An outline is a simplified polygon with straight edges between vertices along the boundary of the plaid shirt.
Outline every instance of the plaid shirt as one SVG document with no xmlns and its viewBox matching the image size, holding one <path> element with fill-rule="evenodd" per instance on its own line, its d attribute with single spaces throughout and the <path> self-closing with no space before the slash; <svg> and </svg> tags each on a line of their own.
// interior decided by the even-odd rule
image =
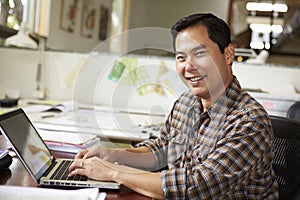
<svg viewBox="0 0 300 200">
<path fill-rule="evenodd" d="M 137 146 L 147 146 L 152 150 L 157 162 L 157 169 L 168 166 L 166 170 L 161 171 L 162 179 L 162 187 L 166 199 L 238 199 L 273 199 L 278 199 L 278 195 L 276 177 L 272 168 L 272 161 L 274 154 L 272 147 L 272 142 L 273 136 L 269 118 L 262 106 L 258 103 L 247 93 L 242 93 L 239 83 L 235 77 L 234 80 L 224 94 L 205 112 L 202 111 L 202 105 L 200 99 L 196 96 L 189 92 L 184 93 L 175 103 L 172 110 L 161 130 L 161 134 L 159 138 L 145 141 Z"/>
</svg>

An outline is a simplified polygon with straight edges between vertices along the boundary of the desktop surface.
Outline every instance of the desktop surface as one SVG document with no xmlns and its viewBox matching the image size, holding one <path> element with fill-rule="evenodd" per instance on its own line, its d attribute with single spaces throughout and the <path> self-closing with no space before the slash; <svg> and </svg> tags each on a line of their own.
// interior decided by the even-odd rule
<svg viewBox="0 0 300 200">
<path fill-rule="evenodd" d="M 0 172 L 0 185 L 25 186 L 23 187 L 37 187 L 37 185 L 26 170 L 19 159 L 18 160 L 17 156 L 13 156 L 13 161 L 9 168 L 2 172 Z M 104 198 L 108 200 L 110 199 L 117 200 L 121 199 L 142 200 L 150 199 L 129 189 L 124 186 L 122 186 L 120 190 L 115 191 L 109 190 L 104 190 L 100 189 L 99 192 L 106 192 L 107 194 L 106 198 Z M 74 154 L 69 153 L 57 152 L 53 152 L 56 158 L 73 158 Z M 5 139 L 1 134 L 0 136 L 0 149 L 7 149 L 8 145 Z"/>
</svg>

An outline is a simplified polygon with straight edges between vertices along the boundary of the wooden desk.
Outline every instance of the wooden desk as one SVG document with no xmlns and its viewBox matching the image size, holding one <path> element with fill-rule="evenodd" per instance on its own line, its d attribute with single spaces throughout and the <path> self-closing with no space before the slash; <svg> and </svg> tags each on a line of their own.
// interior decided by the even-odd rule
<svg viewBox="0 0 300 200">
<path fill-rule="evenodd" d="M 1 173 L 0 171 L 0 184 L 3 185 L 24 186 L 27 187 L 37 187 L 37 185 L 33 180 L 30 175 L 16 156 L 13 156 L 13 161 L 10 167 L 5 171 Z M 99 191 L 102 192 L 106 192 L 107 194 L 106 199 L 109 200 L 129 200 L 127 199 L 134 200 L 142 200 L 151 199 L 130 190 L 124 186 L 122 186 L 120 190 L 104 190 L 100 189 Z M 72 158 L 75 154 L 57 152 L 53 152 L 56 158 L 57 157 Z M 8 145 L 5 139 L 1 134 L 0 136 L 0 149 L 7 149 Z"/>
</svg>

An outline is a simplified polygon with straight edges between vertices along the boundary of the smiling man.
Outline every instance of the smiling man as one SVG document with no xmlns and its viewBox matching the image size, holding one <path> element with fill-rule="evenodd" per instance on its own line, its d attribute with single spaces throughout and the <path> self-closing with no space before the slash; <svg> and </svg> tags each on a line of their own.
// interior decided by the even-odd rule
<svg viewBox="0 0 300 200">
<path fill-rule="evenodd" d="M 177 71 L 183 82 L 188 86 L 190 90 L 181 95 L 175 103 L 166 121 L 162 127 L 160 136 L 155 139 L 144 141 L 132 149 L 107 149 L 96 147 L 80 152 L 70 168 L 70 176 L 77 174 L 83 174 L 95 179 L 114 181 L 118 182 L 144 195 L 159 199 L 244 199 L 278 199 L 276 176 L 272 168 L 273 150 L 273 135 L 268 115 L 261 105 L 254 100 L 248 93 L 242 93 L 238 80 L 232 73 L 232 65 L 235 51 L 230 39 L 230 30 L 223 20 L 211 14 L 195 14 L 181 19 L 172 27 L 173 42 L 174 46 Z M 141 169 L 151 169 L 157 172 L 150 172 Z M 112 164 L 116 161 L 120 164 Z"/>
<path fill-rule="evenodd" d="M 202 25 L 203 26 L 198 25 L 187 28 L 183 32 L 179 32 L 175 31 L 174 35 L 176 38 L 175 42 L 176 64 L 176 69 L 184 83 L 188 86 L 193 94 L 202 98 L 202 102 L 205 110 L 210 106 L 211 102 L 216 100 L 220 96 L 233 80 L 232 70 L 231 67 L 235 54 L 233 45 L 230 42 L 230 38 L 226 38 L 228 46 L 223 46 L 219 48 L 218 44 L 212 41 L 209 37 L 206 26 Z M 225 40 L 225 33 L 222 39 Z"/>
</svg>

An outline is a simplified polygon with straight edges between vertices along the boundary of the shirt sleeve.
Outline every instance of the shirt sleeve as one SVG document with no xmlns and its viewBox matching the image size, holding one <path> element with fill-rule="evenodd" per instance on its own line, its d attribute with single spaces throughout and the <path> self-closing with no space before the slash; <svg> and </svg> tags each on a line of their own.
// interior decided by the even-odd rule
<svg viewBox="0 0 300 200">
<path fill-rule="evenodd" d="M 169 126 L 170 128 L 169 121 L 171 117 L 170 114 L 162 127 L 160 129 L 160 136 L 158 137 L 159 138 L 146 140 L 142 142 L 137 144 L 135 147 L 145 146 L 149 148 L 153 154 L 156 160 L 156 165 L 154 169 L 150 169 L 154 171 L 167 167 L 167 157 L 168 151 L 167 153 L 168 140 Z"/>
<path fill-rule="evenodd" d="M 257 198 L 260 194 L 265 195 L 268 185 L 264 185 L 270 183 L 270 169 L 271 161 L 270 150 L 271 138 L 270 127 L 265 123 L 256 119 L 246 120 L 227 127 L 225 131 L 226 136 L 217 142 L 214 149 L 210 152 L 205 160 L 199 161 L 191 167 L 188 163 L 182 168 L 175 168 L 167 170 L 161 172 L 162 176 L 163 189 L 166 199 L 218 199 L 229 198 L 223 191 L 237 191 L 246 192 L 245 187 L 252 188 Z M 265 184 L 260 180 L 255 180 L 255 177 L 265 177 L 266 181 Z M 243 195 L 237 192 L 235 195 Z M 263 184 L 257 186 L 258 182 Z M 265 199 L 262 195 L 261 199 Z M 254 177 L 249 179 L 249 176 Z M 234 197 L 238 199 L 239 196 Z"/>
</svg>

